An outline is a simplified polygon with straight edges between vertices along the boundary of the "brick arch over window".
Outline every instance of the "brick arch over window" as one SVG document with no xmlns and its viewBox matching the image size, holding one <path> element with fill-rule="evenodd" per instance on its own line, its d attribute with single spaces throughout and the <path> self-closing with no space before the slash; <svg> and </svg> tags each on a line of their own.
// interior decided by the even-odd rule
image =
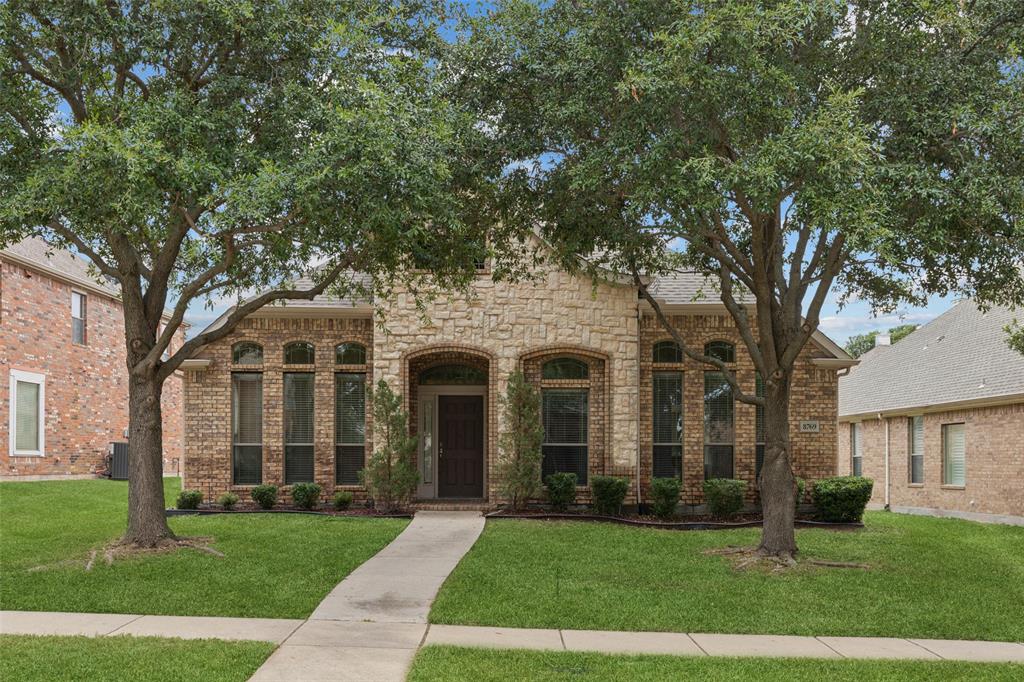
<svg viewBox="0 0 1024 682">
<path fill-rule="evenodd" d="M 605 474 L 605 461 L 608 444 L 611 440 L 610 423 L 607 412 L 609 401 L 608 390 L 609 360 L 606 354 L 581 346 L 564 345 L 560 346 L 549 346 L 533 349 L 520 356 L 520 365 L 528 382 L 543 391 L 574 390 L 586 388 L 588 409 L 587 450 L 587 484 L 593 476 Z M 589 369 L 589 377 L 585 379 L 543 379 L 543 364 L 559 358 L 571 358 L 585 363 Z"/>
</svg>

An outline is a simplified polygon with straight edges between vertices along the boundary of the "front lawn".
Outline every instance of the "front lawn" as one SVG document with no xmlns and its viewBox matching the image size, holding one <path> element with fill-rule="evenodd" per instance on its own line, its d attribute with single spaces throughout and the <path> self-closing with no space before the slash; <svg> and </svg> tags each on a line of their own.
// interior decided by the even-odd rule
<svg viewBox="0 0 1024 682">
<path fill-rule="evenodd" d="M 0 635 L 0 679 L 21 682 L 48 682 L 145 680 L 150 682 L 245 682 L 276 647 L 272 643 L 121 637 L 45 637 Z"/>
<path fill-rule="evenodd" d="M 443 587 L 429 618 L 435 623 L 571 629 L 914 637 L 1024 641 L 1024 528 L 874 512 L 866 515 L 864 531 L 800 530 L 797 539 L 803 555 L 817 558 L 868 563 L 871 569 L 801 567 L 781 575 L 757 570 L 735 571 L 727 557 L 702 555 L 704 549 L 756 544 L 760 530 L 678 532 L 595 523 L 510 520 L 490 520 L 482 536 Z"/>
<path fill-rule="evenodd" d="M 127 484 L 111 480 L 0 483 L 0 605 L 2 609 L 130 613 L 170 615 L 203 615 L 304 618 L 340 580 L 390 542 L 408 524 L 404 519 L 338 518 L 291 514 L 249 514 L 171 518 L 171 526 L 177 535 L 210 537 L 223 558 L 188 548 L 166 554 L 117 560 L 108 567 L 100 555 L 90 572 L 83 570 L 90 551 L 118 537 L 126 524 Z M 168 501 L 177 495 L 178 479 L 165 479 Z"/>
<path fill-rule="evenodd" d="M 831 682 L 913 681 L 950 680 L 1005 681 L 1020 680 L 1024 674 L 1024 665 L 952 662 L 754 658 L 734 658 L 606 655 L 593 653 L 474 649 L 431 645 L 419 651 L 407 682 L 494 682 L 522 680 L 541 681 L 619 682 L 623 680 L 696 680 L 748 682 L 752 680 L 786 680 L 790 682 L 816 682 L 827 679 Z"/>
</svg>

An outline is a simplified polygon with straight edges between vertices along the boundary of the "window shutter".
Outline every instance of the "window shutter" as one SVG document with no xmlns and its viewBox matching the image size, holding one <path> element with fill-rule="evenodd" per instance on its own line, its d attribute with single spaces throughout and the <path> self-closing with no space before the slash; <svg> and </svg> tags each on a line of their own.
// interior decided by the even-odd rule
<svg viewBox="0 0 1024 682">
<path fill-rule="evenodd" d="M 258 373 L 236 373 L 232 375 L 233 480 L 236 485 L 256 485 L 262 483 L 262 375 Z"/>
<path fill-rule="evenodd" d="M 285 373 L 284 380 L 285 484 L 314 481 L 314 373 Z"/>
<path fill-rule="evenodd" d="M 336 483 L 342 485 L 355 485 L 359 483 L 358 472 L 364 468 L 365 449 L 365 375 L 360 373 L 337 373 L 335 377 L 335 399 Z"/>
<path fill-rule="evenodd" d="M 39 423 L 40 407 L 39 403 L 40 389 L 39 384 L 21 381 L 16 381 L 16 422 L 15 449 L 19 451 L 39 451 Z"/>
<path fill-rule="evenodd" d="M 682 411 L 682 372 L 654 372 L 653 380 L 653 476 L 657 478 L 682 478 L 682 434 L 683 430 Z"/>
<path fill-rule="evenodd" d="M 587 475 L 588 412 L 589 414 L 588 393 L 587 389 L 551 389 L 543 391 L 543 418 L 545 433 L 543 453 L 542 476 L 557 472 L 567 472 L 576 473 L 579 485 L 587 485 Z"/>
<path fill-rule="evenodd" d="M 965 485 L 965 459 L 966 453 L 965 432 L 963 424 L 949 424 L 943 426 L 944 432 L 945 461 L 944 472 L 944 483 L 948 485 Z"/>
</svg>

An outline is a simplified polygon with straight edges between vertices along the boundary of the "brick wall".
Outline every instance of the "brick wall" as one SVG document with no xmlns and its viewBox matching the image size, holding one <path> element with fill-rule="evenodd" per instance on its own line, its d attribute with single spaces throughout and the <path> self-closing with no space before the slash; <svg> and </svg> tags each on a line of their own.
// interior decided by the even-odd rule
<svg viewBox="0 0 1024 682">
<path fill-rule="evenodd" d="M 87 296 L 87 322 L 86 345 L 72 344 L 70 307 L 71 285 L 4 259 L 0 263 L 0 477 L 90 475 L 105 468 L 104 461 L 109 442 L 127 440 L 127 379 L 123 319 L 120 303 L 114 298 L 82 290 Z M 9 456 L 10 376 L 10 369 L 45 375 L 44 457 Z M 174 375 L 165 382 L 163 397 L 165 471 L 175 472 L 183 456 L 182 393 L 180 377 Z M 183 341 L 180 336 L 175 342 L 175 347 Z"/>
<path fill-rule="evenodd" d="M 1024 403 L 929 413 L 924 415 L 924 483 L 914 484 L 909 483 L 909 444 L 907 415 L 859 421 L 863 453 L 863 475 L 875 480 L 871 506 L 884 506 L 885 454 L 885 422 L 889 423 L 890 473 L 890 505 L 894 508 L 904 507 L 974 513 L 1024 516 Z M 965 485 L 961 488 L 942 485 L 942 425 L 965 423 L 966 461 Z M 838 445 L 838 470 L 844 474 L 850 473 L 850 422 L 839 424 Z"/>
<path fill-rule="evenodd" d="M 232 481 L 231 376 L 233 371 L 263 373 L 263 482 L 283 486 L 284 476 L 283 385 L 285 371 L 314 372 L 314 453 L 315 481 L 323 487 L 325 498 L 333 494 L 335 488 L 334 375 L 336 371 L 364 372 L 373 365 L 373 325 L 369 318 L 253 318 L 245 319 L 232 334 L 202 350 L 198 356 L 213 361 L 206 370 L 185 372 L 185 441 L 186 461 L 184 486 L 203 491 L 206 500 L 211 501 L 227 490 L 235 490 L 246 501 L 252 486 L 235 486 Z M 306 341 L 315 345 L 314 365 L 283 366 L 283 347 L 293 341 Z M 367 347 L 367 366 L 335 365 L 335 346 L 346 342 L 357 342 Z M 241 341 L 254 341 L 263 347 L 263 365 L 232 365 L 232 346 Z M 372 407 L 367 401 L 367 453 L 372 447 Z M 283 500 L 289 497 L 284 489 Z M 344 488 L 358 491 L 358 487 Z"/>
<path fill-rule="evenodd" d="M 688 504 L 703 504 L 704 458 L 704 373 L 712 368 L 687 358 L 680 364 L 653 364 L 653 345 L 672 338 L 655 318 L 646 315 L 641 321 L 640 338 L 640 435 L 641 483 L 645 497 L 652 477 L 653 459 L 653 371 L 683 371 L 683 503 Z M 812 344 L 807 344 L 796 365 L 791 398 L 791 456 L 796 476 L 811 480 L 835 475 L 837 380 L 835 371 L 817 368 L 809 360 L 827 355 Z M 735 370 L 738 382 L 751 394 L 755 393 L 756 371 L 730 315 L 724 314 L 672 316 L 670 321 L 691 348 L 702 349 L 709 341 L 727 341 L 735 346 Z M 748 482 L 747 498 L 750 503 L 757 501 L 755 432 L 756 407 L 735 400 L 734 409 L 734 477 Z M 817 421 L 821 430 L 817 433 L 799 433 L 798 424 L 805 420 Z"/>
</svg>

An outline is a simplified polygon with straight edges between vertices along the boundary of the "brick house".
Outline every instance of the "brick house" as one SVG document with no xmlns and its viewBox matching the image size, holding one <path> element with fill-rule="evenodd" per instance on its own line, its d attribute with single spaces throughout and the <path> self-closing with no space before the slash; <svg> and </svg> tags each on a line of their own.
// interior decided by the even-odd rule
<svg viewBox="0 0 1024 682">
<path fill-rule="evenodd" d="M 571 471 L 578 475 L 581 501 L 589 498 L 588 480 L 599 474 L 630 478 L 629 504 L 644 500 L 652 477 L 682 477 L 684 504 L 701 505 L 704 477 L 734 477 L 750 481 L 750 502 L 756 502 L 759 421 L 755 408 L 735 401 L 720 374 L 686 358 L 660 327 L 632 283 L 609 281 L 596 284 L 557 270 L 544 269 L 525 282 L 496 282 L 482 269 L 467 296 L 442 297 L 426 304 L 426 322 L 408 293 L 398 291 L 387 301 L 319 299 L 266 307 L 246 320 L 230 335 L 185 361 L 185 486 L 202 490 L 208 500 L 231 488 L 243 495 L 255 483 L 318 482 L 327 494 L 345 488 L 362 497 L 357 474 L 372 446 L 373 427 L 364 387 L 384 378 L 402 397 L 419 440 L 420 504 L 441 504 L 453 500 L 485 507 L 501 502 L 496 472 L 498 434 L 504 429 L 500 405 L 510 373 L 518 369 L 541 390 L 545 425 L 544 472 Z M 793 450 L 797 475 L 813 479 L 835 474 L 837 371 L 856 362 L 825 336 L 818 333 L 800 358 L 794 398 Z M 654 283 L 655 294 L 688 342 L 730 362 L 742 384 L 755 391 L 756 374 L 724 305 L 700 297 L 704 278 L 689 273 Z M 375 326 L 377 308 L 383 306 L 385 332 Z"/>
<path fill-rule="evenodd" d="M 88 477 L 105 470 L 109 443 L 126 440 L 128 423 L 127 388 L 123 316 L 117 289 L 91 272 L 86 262 L 72 253 L 49 250 L 44 241 L 31 237 L 0 252 L 0 472 L 1 479 Z M 182 390 L 180 376 L 167 380 L 163 392 L 164 470 L 173 474 L 179 470 L 183 453 Z M 173 345 L 184 342 L 180 336 Z"/>
<path fill-rule="evenodd" d="M 886 339 L 860 358 L 862 363 L 840 380 L 838 467 L 843 473 L 856 472 L 875 479 L 872 505 L 902 512 L 956 516 L 976 520 L 1024 524 L 1024 357 L 1007 346 L 1005 327 L 1014 320 L 1014 312 L 1000 307 L 984 312 L 967 299 L 892 346 Z"/>
</svg>

